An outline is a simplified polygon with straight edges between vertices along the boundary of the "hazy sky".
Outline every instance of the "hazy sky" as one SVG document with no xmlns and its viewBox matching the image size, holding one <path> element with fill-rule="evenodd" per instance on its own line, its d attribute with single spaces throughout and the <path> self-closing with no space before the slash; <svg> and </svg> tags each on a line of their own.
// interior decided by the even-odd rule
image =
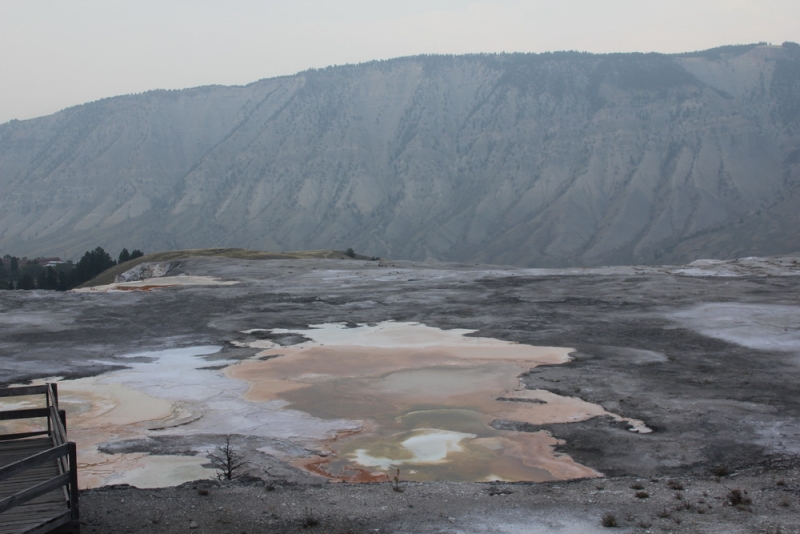
<svg viewBox="0 0 800 534">
<path fill-rule="evenodd" d="M 181 88 L 212 84 L 245 84 L 262 78 L 292 74 L 309 68 L 426 53 L 525 52 L 576 50 L 595 52 L 630 51 L 681 52 L 741 43 L 800 41 L 800 0 L 393 0 L 225 0 L 0 0 L 0 122 L 45 115 L 69 106 L 105 97 L 162 88 Z"/>
</svg>

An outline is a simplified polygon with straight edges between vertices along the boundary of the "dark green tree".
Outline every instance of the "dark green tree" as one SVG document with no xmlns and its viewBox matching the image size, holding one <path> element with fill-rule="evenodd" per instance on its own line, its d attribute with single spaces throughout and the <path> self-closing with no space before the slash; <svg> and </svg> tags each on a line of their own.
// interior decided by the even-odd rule
<svg viewBox="0 0 800 534">
<path fill-rule="evenodd" d="M 72 284 L 74 269 L 70 269 L 69 271 L 63 270 L 65 271 L 59 270 L 58 273 L 58 285 L 57 290 L 62 291 L 66 291 L 75 286 Z"/>
<path fill-rule="evenodd" d="M 25 275 L 29 275 L 35 280 L 44 269 L 36 260 L 28 260 L 20 267 L 20 274 L 24 276 Z"/>
<path fill-rule="evenodd" d="M 131 252 L 130 256 L 130 260 L 135 259 L 139 257 L 141 257 L 145 254 L 143 252 L 137 249 L 135 249 Z"/>
<path fill-rule="evenodd" d="M 37 285 L 38 289 L 55 290 L 59 289 L 59 275 L 53 267 L 47 267 L 46 269 L 42 270 L 37 278 Z"/>
<path fill-rule="evenodd" d="M 47 280 L 46 271 L 42 270 L 36 278 L 36 285 L 38 289 L 49 289 L 45 286 L 47 286 Z"/>
<path fill-rule="evenodd" d="M 24 290 L 31 290 L 35 289 L 35 282 L 33 277 L 28 274 L 24 274 L 20 279 L 17 284 L 17 289 Z"/>
<path fill-rule="evenodd" d="M 86 252 L 76 266 L 74 272 L 74 278 L 72 281 L 72 288 L 89 280 L 112 266 L 117 264 L 102 247 L 97 247 L 94 251 Z"/>
<path fill-rule="evenodd" d="M 16 257 L 12 257 L 10 261 L 10 271 L 12 278 L 12 279 L 17 277 L 19 272 L 19 259 Z"/>
<path fill-rule="evenodd" d="M 354 258 L 356 254 L 353 248 L 348 248 L 345 253 L 345 254 L 351 258 Z"/>
<path fill-rule="evenodd" d="M 120 264 L 130 260 L 131 259 L 131 255 L 127 249 L 128 248 L 123 248 L 119 255 L 118 259 L 118 263 Z"/>
</svg>

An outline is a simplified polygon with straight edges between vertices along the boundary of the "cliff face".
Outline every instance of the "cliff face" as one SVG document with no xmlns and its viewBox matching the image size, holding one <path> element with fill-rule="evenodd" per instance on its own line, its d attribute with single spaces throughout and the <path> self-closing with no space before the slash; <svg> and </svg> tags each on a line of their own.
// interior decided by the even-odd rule
<svg viewBox="0 0 800 534">
<path fill-rule="evenodd" d="M 800 47 L 789 43 L 782 46 L 741 46 L 673 56 L 650 54 L 593 55 L 574 53 L 408 58 L 305 72 L 294 76 L 260 81 L 244 87 L 210 87 L 112 98 L 72 108 L 44 118 L 0 124 L 0 252 L 30 255 L 82 252 L 100 245 L 114 252 L 124 246 L 147 250 L 225 246 L 278 250 L 352 247 L 359 252 L 386 257 L 544 266 L 681 262 L 698 258 L 773 254 L 800 250 Z"/>
</svg>

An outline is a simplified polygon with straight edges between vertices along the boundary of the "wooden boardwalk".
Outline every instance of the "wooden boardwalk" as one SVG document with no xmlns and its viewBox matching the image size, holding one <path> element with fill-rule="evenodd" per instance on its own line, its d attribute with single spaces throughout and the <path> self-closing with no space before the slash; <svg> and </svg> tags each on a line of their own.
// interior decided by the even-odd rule
<svg viewBox="0 0 800 534">
<path fill-rule="evenodd" d="M 63 412 L 59 415 L 56 389 L 47 385 L 35 389 L 49 388 L 43 392 L 47 398 L 47 408 L 0 411 L 0 420 L 47 417 L 47 430 L 13 434 L 0 434 L 0 534 L 41 534 L 53 532 L 79 532 L 77 500 L 77 475 L 75 471 L 75 445 L 66 441 L 66 432 L 63 425 Z M 0 390 L 0 397 L 15 396 L 13 389 Z M 35 388 L 18 388 L 30 391 Z"/>
</svg>

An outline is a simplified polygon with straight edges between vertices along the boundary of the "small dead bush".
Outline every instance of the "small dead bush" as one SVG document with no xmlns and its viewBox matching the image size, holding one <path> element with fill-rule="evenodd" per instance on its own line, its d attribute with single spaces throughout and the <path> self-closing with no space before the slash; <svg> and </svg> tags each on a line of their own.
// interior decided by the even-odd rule
<svg viewBox="0 0 800 534">
<path fill-rule="evenodd" d="M 636 490 L 643 490 L 644 488 L 644 487 L 640 482 L 639 484 L 638 482 L 631 485 L 630 488 Z"/>
<path fill-rule="evenodd" d="M 684 489 L 684 485 L 679 481 L 673 479 L 669 479 L 667 483 L 667 487 L 673 490 L 677 490 L 679 491 Z"/>
<path fill-rule="evenodd" d="M 304 515 L 301 522 L 303 528 L 312 528 L 318 525 L 320 522 L 319 520 L 310 507 L 306 507 L 304 510 Z"/>
<path fill-rule="evenodd" d="M 636 492 L 635 496 L 640 499 L 645 499 L 650 497 L 650 494 L 646 491 L 640 491 Z"/>
<path fill-rule="evenodd" d="M 752 502 L 751 498 L 747 496 L 747 491 L 738 489 L 731 489 L 728 494 L 726 502 L 730 505 L 741 509 L 751 504 Z"/>
<path fill-rule="evenodd" d="M 675 509 L 676 511 L 691 510 L 692 508 L 692 504 L 687 501 L 683 501 L 676 505 Z"/>
<path fill-rule="evenodd" d="M 729 475 L 730 475 L 730 471 L 727 466 L 723 465 L 721 465 L 717 467 L 711 472 L 717 477 L 725 477 Z"/>
<path fill-rule="evenodd" d="M 396 469 L 396 473 L 392 479 L 392 489 L 396 492 L 403 492 L 404 488 L 400 485 L 400 468 Z"/>
<path fill-rule="evenodd" d="M 618 525 L 615 515 L 611 513 L 606 513 L 601 517 L 601 522 L 603 526 L 608 528 L 617 527 Z"/>
<path fill-rule="evenodd" d="M 496 486 L 490 486 L 487 492 L 489 496 L 505 495 L 509 495 L 514 493 L 514 491 L 506 488 L 499 488 Z"/>
<path fill-rule="evenodd" d="M 656 513 L 659 518 L 666 519 L 671 517 L 671 511 L 666 508 L 665 508 Z"/>
</svg>

